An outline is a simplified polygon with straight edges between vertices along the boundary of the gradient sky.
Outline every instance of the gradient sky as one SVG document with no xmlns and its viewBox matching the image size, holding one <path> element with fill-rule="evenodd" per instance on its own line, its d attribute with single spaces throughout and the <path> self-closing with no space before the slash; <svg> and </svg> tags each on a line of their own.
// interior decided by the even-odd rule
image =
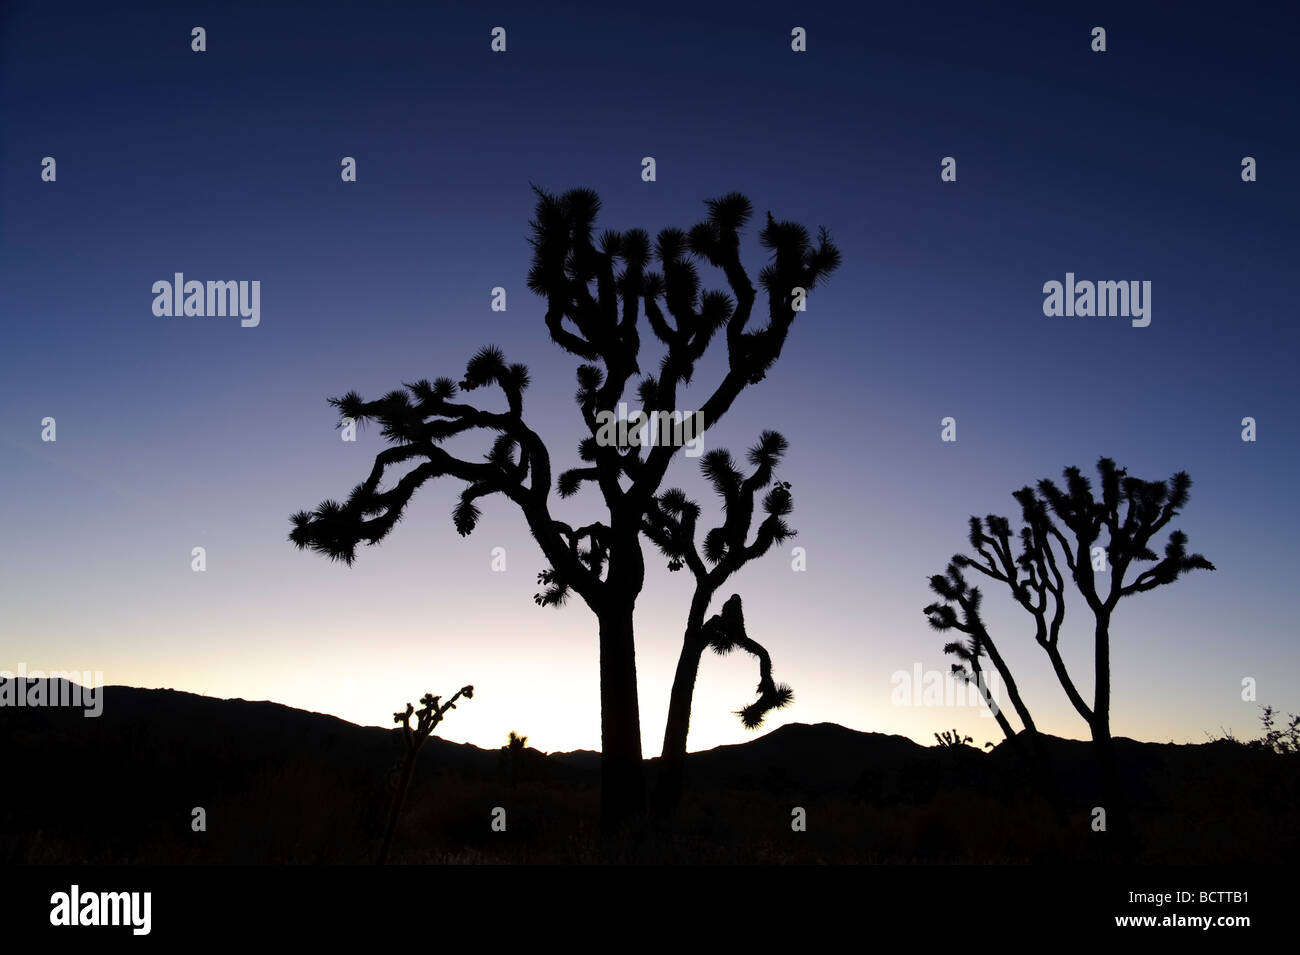
<svg viewBox="0 0 1300 955">
<path fill-rule="evenodd" d="M 371 398 L 418 377 L 458 376 L 477 347 L 494 342 L 533 371 L 525 417 L 549 442 L 557 472 L 576 460 L 575 360 L 548 340 L 541 301 L 525 289 L 532 182 L 553 190 L 588 185 L 603 196 L 602 228 L 691 226 L 709 197 L 742 190 L 762 212 L 830 229 L 845 262 L 795 323 L 780 362 L 705 439 L 740 452 L 766 427 L 783 431 L 806 573 L 793 573 L 787 548 L 745 568 L 720 594 L 742 593 L 751 635 L 767 645 L 797 701 L 765 724 L 827 721 L 929 741 L 954 725 L 983 743 L 1001 736 L 975 709 L 892 706 L 891 673 L 949 666 L 923 616 L 929 577 L 963 546 L 969 514 L 1014 513 L 1013 489 L 1107 454 L 1148 480 L 1186 468 L 1195 484 L 1180 525 L 1218 568 L 1122 603 L 1113 628 L 1113 731 L 1141 739 L 1197 743 L 1222 727 L 1255 736 L 1258 706 L 1239 699 L 1242 677 L 1257 678 L 1259 702 L 1300 711 L 1294 606 L 1298 190 L 1296 15 L 1244 4 L 1134 11 L 1126 5 L 932 6 L 910 12 L 847 4 L 644 4 L 623 12 L 579 4 L 458 7 L 370 2 L 344 5 L 6 3 L 0 16 L 0 668 L 102 670 L 106 682 L 275 701 L 381 726 L 408 700 L 474 683 L 478 692 L 439 728 L 445 738 L 498 747 L 512 728 L 546 751 L 599 746 L 596 621 L 580 600 L 546 611 L 531 602 L 543 561 L 513 504 L 492 498 L 474 535 L 458 538 L 449 520 L 458 482 L 425 485 L 394 534 L 348 569 L 288 544 L 289 514 L 350 490 L 383 446 L 375 428 L 343 444 L 326 398 L 354 389 Z M 670 575 L 647 543 L 650 572 L 636 612 L 642 720 L 646 755 L 657 754 L 689 596 L 686 574 Z M 1086 737 L 1010 598 L 989 588 L 987 613 L 1043 731 Z M 261 280 L 261 323 L 153 316 L 151 285 L 180 271 L 189 278 Z M 1152 281 L 1152 322 L 1044 317 L 1042 284 L 1065 276 Z M 750 739 L 731 712 L 753 699 L 753 660 L 705 656 L 696 692 L 690 749 Z M 1076 600 L 1062 642 L 1090 695 L 1088 622 Z M 679 457 L 668 474 L 719 517 L 690 460 Z M 598 497 L 588 492 L 553 508 L 561 519 L 602 519 Z M 940 157 L 957 157 L 958 182 L 939 182 Z M 358 182 L 340 182 L 340 157 L 357 157 Z M 508 53 L 489 52 L 489 30 L 507 28 Z M 791 27 L 808 29 L 808 53 L 789 51 Z M 744 262 L 755 277 L 763 255 L 751 233 Z M 1090 29 L 1107 28 L 1109 52 L 1090 52 Z M 1241 157 L 1258 159 L 1259 182 L 1240 181 Z M 939 441 L 941 417 L 958 419 L 957 443 Z M 658 182 L 640 181 L 641 156 L 657 158 Z M 491 287 L 508 289 L 508 312 L 489 310 Z M 192 26 L 207 28 L 208 52 L 190 52 Z M 58 182 L 40 181 L 41 157 L 57 158 Z M 40 441 L 42 417 L 57 418 L 58 442 Z M 1259 441 L 1240 441 L 1245 415 L 1258 419 Z M 190 571 L 192 547 L 207 548 L 207 572 Z M 715 352 L 696 384 L 715 382 L 721 356 Z M 492 548 L 506 547 L 507 572 L 490 571 Z"/>
</svg>

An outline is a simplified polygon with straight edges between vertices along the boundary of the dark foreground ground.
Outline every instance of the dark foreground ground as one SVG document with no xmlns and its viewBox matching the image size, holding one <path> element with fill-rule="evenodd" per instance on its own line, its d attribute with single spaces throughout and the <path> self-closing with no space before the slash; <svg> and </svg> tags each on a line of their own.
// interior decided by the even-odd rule
<svg viewBox="0 0 1300 955">
<path fill-rule="evenodd" d="M 1060 819 L 1037 797 L 1007 744 L 986 753 L 970 747 L 922 747 L 903 737 L 858 732 L 832 724 L 793 724 L 748 742 L 690 756 L 686 800 L 672 825 L 652 825 L 611 845 L 596 838 L 598 757 L 592 753 L 511 755 L 431 738 L 423 749 L 393 853 L 393 862 L 1002 863 L 1101 861 L 1106 858 L 1090 825 L 1091 748 L 1085 742 L 1050 740 L 1071 809 Z M 389 803 L 385 779 L 403 748 L 398 731 L 369 728 L 271 703 L 213 699 L 174 691 L 108 687 L 102 716 L 89 720 L 73 709 L 0 708 L 0 745 L 6 771 L 0 806 L 0 864 L 96 863 L 352 863 L 373 861 Z M 1193 746 L 1119 741 L 1119 756 L 1132 804 L 1136 862 L 1148 864 L 1291 863 L 1300 851 L 1300 760 L 1222 740 Z M 207 831 L 191 830 L 193 808 L 206 809 Z M 790 828 L 796 806 L 806 812 L 806 832 Z M 495 808 L 505 809 L 505 832 L 491 828 Z"/>
</svg>

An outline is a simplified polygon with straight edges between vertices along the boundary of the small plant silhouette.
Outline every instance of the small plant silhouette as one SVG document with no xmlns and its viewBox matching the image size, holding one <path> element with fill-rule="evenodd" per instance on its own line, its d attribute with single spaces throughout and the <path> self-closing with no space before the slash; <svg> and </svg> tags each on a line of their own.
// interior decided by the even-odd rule
<svg viewBox="0 0 1300 955">
<path fill-rule="evenodd" d="M 391 807 L 377 863 L 384 866 L 388 861 L 398 821 L 409 787 L 419 750 L 448 711 L 455 708 L 455 701 L 460 698 L 473 699 L 473 685 L 464 686 L 444 704 L 440 703 L 441 697 L 428 694 L 421 698 L 421 707 L 418 711 L 408 702 L 405 710 L 394 714 L 394 722 L 402 725 L 406 754 L 397 761 L 389 776 L 388 786 L 392 796 Z M 416 715 L 417 721 L 414 729 L 410 722 L 412 715 Z"/>
<path fill-rule="evenodd" d="M 505 758 L 505 769 L 509 785 L 513 789 L 523 775 L 525 755 L 528 737 L 519 734 L 512 730 L 508 735 L 507 745 L 503 749 L 503 754 Z"/>
<path fill-rule="evenodd" d="M 969 736 L 962 737 L 956 728 L 951 731 L 937 732 L 933 734 L 941 747 L 958 747 L 973 743 L 973 738 Z"/>
<path fill-rule="evenodd" d="M 1264 732 L 1259 739 L 1251 741 L 1248 745 L 1254 748 L 1261 749 L 1281 755 L 1293 755 L 1300 754 L 1300 716 L 1288 713 L 1289 721 L 1283 729 L 1275 725 L 1278 712 L 1273 706 L 1263 705 L 1260 718 Z"/>
</svg>

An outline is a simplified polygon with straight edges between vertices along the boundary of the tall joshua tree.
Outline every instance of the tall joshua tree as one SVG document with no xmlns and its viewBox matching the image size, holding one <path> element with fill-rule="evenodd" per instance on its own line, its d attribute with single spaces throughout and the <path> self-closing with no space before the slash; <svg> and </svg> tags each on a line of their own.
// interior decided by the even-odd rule
<svg viewBox="0 0 1300 955">
<path fill-rule="evenodd" d="M 1090 482 L 1076 466 L 1064 469 L 1064 489 L 1047 479 L 1013 493 L 1023 512 L 1018 549 L 1013 544 L 1010 523 L 1004 516 L 971 517 L 969 539 L 975 556 L 956 555 L 948 573 L 960 585 L 962 569 L 971 569 L 1008 587 L 1014 599 L 1034 618 L 1036 642 L 1043 648 L 1068 699 L 1089 726 L 1096 753 L 1100 794 L 1109 811 L 1121 814 L 1110 725 L 1110 665 L 1111 623 L 1120 600 L 1170 584 L 1187 571 L 1216 569 L 1203 555 L 1187 552 L 1187 537 L 1181 530 L 1170 530 L 1162 558 L 1151 547 L 1151 542 L 1178 516 L 1188 500 L 1192 479 L 1183 471 L 1164 481 L 1146 481 L 1132 476 L 1105 456 L 1097 462 L 1102 494 L 1095 496 Z M 1065 615 L 1066 577 L 1071 580 L 1093 618 L 1093 660 L 1094 696 L 1091 705 L 1083 698 L 1061 655 L 1058 642 Z M 1010 674 L 1004 663 L 996 663 L 1005 681 Z M 987 650 L 993 647 L 985 632 L 980 642 Z M 1097 586 L 1104 570 L 1107 585 Z"/>
<path fill-rule="evenodd" d="M 664 351 L 656 373 L 640 377 L 635 389 L 645 414 L 678 412 L 678 386 L 689 383 L 716 332 L 725 332 L 726 370 L 699 409 L 697 419 L 706 430 L 722 418 L 745 388 L 763 379 L 779 355 L 805 296 L 839 265 L 840 254 L 823 229 L 815 242 L 802 225 L 768 218 L 758 237 L 772 259 L 758 275 L 768 300 L 768 322 L 756 331 L 748 328 L 758 293 L 740 262 L 740 234 L 753 213 L 749 201 L 737 192 L 707 202 L 708 218 L 688 230 L 663 229 L 653 247 L 645 230 L 592 234 L 601 202 L 593 191 L 577 188 L 557 197 L 537 188 L 528 287 L 546 301 L 545 323 L 552 340 L 578 359 L 576 403 L 587 434 L 577 448 L 582 464 L 553 478 L 550 451 L 523 418 L 523 396 L 530 379 L 525 365 L 508 363 L 500 349 L 486 346 L 468 361 L 463 379 L 420 380 L 370 402 L 354 392 L 330 400 L 344 419 L 378 422 L 390 446 L 378 454 L 369 476 L 342 502 L 330 500 L 293 516 L 292 543 L 351 564 L 360 545 L 380 542 L 396 524 L 415 491 L 429 479 L 449 475 L 466 483 L 452 517 L 459 534 L 471 533 L 479 517 L 478 500 L 500 493 L 518 506 L 548 565 L 539 575 L 538 605 L 559 606 L 575 592 L 597 617 L 599 633 L 602 745 L 602 823 L 609 829 L 643 810 L 644 798 L 633 623 L 634 606 L 644 583 L 643 520 L 677 448 L 663 441 L 643 452 L 640 442 L 602 439 L 602 419 L 615 415 L 633 378 L 641 375 L 640 310 Z M 552 517 L 548 500 L 553 479 L 562 498 L 574 495 L 585 482 L 596 486 L 608 517 L 575 527 Z M 482 461 L 455 456 L 440 446 L 447 438 L 472 434 L 493 439 Z M 493 411 L 456 400 L 457 394 L 491 386 L 501 390 L 507 408 Z M 703 290 L 696 263 L 705 262 L 721 271 L 731 291 Z M 387 470 L 410 467 L 385 490 L 379 488 Z"/>
<path fill-rule="evenodd" d="M 752 542 L 748 542 L 757 494 L 772 483 L 775 468 L 789 445 L 778 432 L 765 431 L 747 456 L 754 470 L 747 478 L 736 467 L 728 450 L 714 448 L 702 457 L 701 470 L 722 500 L 725 521 L 705 534 L 702 555 L 694 540 L 701 508 L 676 487 L 654 498 L 644 518 L 644 531 L 669 560 L 668 567 L 672 572 L 687 566 L 696 581 L 672 689 L 654 801 L 657 812 L 669 814 L 680 799 L 692 701 L 700 660 L 706 646 L 723 655 L 737 648 L 747 650 L 760 660 L 759 699 L 737 713 L 748 728 L 757 728 L 768 710 L 785 706 L 794 698 L 788 686 L 773 683 L 769 653 L 746 633 L 740 596 L 734 594 L 724 605 L 722 612 L 705 621 L 705 615 L 716 592 L 738 569 L 796 534 L 783 520 L 794 509 L 789 482 L 776 482 L 760 502 L 766 516 L 759 525 Z"/>
</svg>

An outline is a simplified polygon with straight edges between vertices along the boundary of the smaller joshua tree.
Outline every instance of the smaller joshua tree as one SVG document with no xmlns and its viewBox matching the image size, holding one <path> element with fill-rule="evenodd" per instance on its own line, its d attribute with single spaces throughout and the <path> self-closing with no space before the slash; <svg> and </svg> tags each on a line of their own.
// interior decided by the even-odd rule
<svg viewBox="0 0 1300 955">
<path fill-rule="evenodd" d="M 976 688 L 1015 752 L 1037 779 L 1045 797 L 1051 802 L 1059 818 L 1064 811 L 1063 793 L 1055 771 L 1034 721 L 1008 665 L 986 627 L 981 611 L 983 597 L 980 588 L 969 584 L 961 569 L 968 564 L 956 556 L 943 573 L 930 578 L 930 589 L 941 599 L 923 608 L 931 627 L 939 632 L 958 631 L 964 638 L 946 644 L 943 649 L 959 661 L 951 666 L 953 677 Z M 1011 703 L 1023 726 L 1023 737 L 1017 734 L 1007 714 L 996 700 L 986 677 L 985 661 L 986 657 L 1000 677 Z M 1009 529 L 1002 529 L 1006 519 L 991 517 L 992 527 L 1009 535 Z"/>
<path fill-rule="evenodd" d="M 528 738 L 512 730 L 508 735 L 507 745 L 503 749 L 503 754 L 505 758 L 505 765 L 509 786 L 515 788 L 522 774 Z"/>
<path fill-rule="evenodd" d="M 1034 641 L 1044 650 L 1069 701 L 1090 728 L 1097 762 L 1097 792 L 1107 809 L 1111 831 L 1125 835 L 1129 832 L 1110 725 L 1112 619 L 1121 601 L 1173 583 L 1190 571 L 1216 569 L 1202 554 L 1187 552 L 1187 534 L 1169 526 L 1188 503 L 1192 481 L 1185 471 L 1164 480 L 1147 481 L 1131 475 L 1105 456 L 1098 460 L 1099 494 L 1077 466 L 1065 468 L 1063 487 L 1045 478 L 1012 494 L 1021 507 L 1022 525 L 1017 536 L 1008 518 L 997 515 L 969 518 L 970 554 L 954 554 L 945 575 L 931 577 L 931 588 L 943 601 L 924 608 L 934 629 L 960 631 L 969 641 L 944 647 L 962 662 L 953 668 L 980 680 L 978 665 L 985 654 L 1002 677 L 1012 704 L 1022 721 L 1031 746 L 1041 758 L 1041 741 L 1007 667 L 980 618 L 980 590 L 967 584 L 964 572 L 977 573 L 1004 586 L 1034 622 Z M 1079 690 L 1058 644 L 1065 615 L 1067 591 L 1074 591 L 1091 618 L 1093 699 L 1090 705 Z M 1152 546 L 1164 532 L 1168 534 L 1162 558 Z M 1010 725 L 1000 718 L 999 723 L 1007 733 Z"/>
<path fill-rule="evenodd" d="M 1008 666 L 984 623 L 981 612 L 982 594 L 979 588 L 969 584 L 962 570 L 966 564 L 956 557 L 947 567 L 944 574 L 930 577 L 930 588 L 941 599 L 926 606 L 924 611 L 932 628 L 940 632 L 957 631 L 965 637 L 947 644 L 942 649 L 959 660 L 950 667 L 954 677 L 977 688 L 984 702 L 1013 746 L 1020 750 L 1020 740 L 1007 716 L 995 699 L 985 674 L 984 662 L 986 658 L 992 663 L 1008 693 L 1013 707 L 1022 723 L 1033 758 L 1044 759 L 1036 726 Z M 1007 522 L 1002 518 L 991 518 L 994 527 L 1001 528 Z"/>
<path fill-rule="evenodd" d="M 473 695 L 473 685 L 464 686 L 443 705 L 440 697 L 428 694 L 421 698 L 421 707 L 417 712 L 409 702 L 404 711 L 394 713 L 394 722 L 402 725 L 406 754 L 398 760 L 390 774 L 388 784 L 392 797 L 391 807 L 377 863 L 383 865 L 387 863 L 400 814 L 409 788 L 419 750 L 448 711 L 455 708 L 455 701 L 462 697 L 470 700 Z M 417 721 L 414 729 L 410 722 L 412 715 L 416 715 Z"/>
<path fill-rule="evenodd" d="M 773 480 L 775 469 L 789 446 L 785 438 L 775 431 L 764 431 L 747 456 L 754 470 L 745 477 L 725 449 L 710 450 L 701 461 L 702 472 L 722 501 L 725 520 L 704 535 L 702 551 L 694 541 L 701 508 L 676 487 L 651 500 L 641 528 L 667 559 L 670 572 L 687 567 L 696 581 L 682 647 L 673 683 L 654 801 L 657 813 L 670 814 L 680 799 L 692 701 L 699 663 L 705 647 L 723 656 L 738 648 L 753 654 L 760 662 L 759 699 L 736 712 L 748 729 L 758 728 L 768 710 L 788 705 L 794 697 L 789 687 L 772 682 L 770 657 L 765 648 L 747 636 L 740 597 L 732 594 L 719 614 L 705 620 L 710 601 L 723 584 L 739 569 L 795 535 L 784 519 L 794 510 L 790 482 Z M 771 485 L 758 503 L 766 516 L 759 522 L 752 542 L 747 541 L 755 515 L 757 495 Z"/>
</svg>

